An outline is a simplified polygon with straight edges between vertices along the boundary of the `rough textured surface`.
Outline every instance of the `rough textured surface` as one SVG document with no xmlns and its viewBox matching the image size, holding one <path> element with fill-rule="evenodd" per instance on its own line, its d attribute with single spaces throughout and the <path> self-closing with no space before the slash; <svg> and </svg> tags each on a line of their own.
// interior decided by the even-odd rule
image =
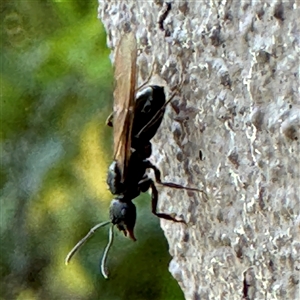
<svg viewBox="0 0 300 300">
<path fill-rule="evenodd" d="M 172 8 L 160 29 L 158 23 L 165 7 L 162 1 L 100 1 L 99 16 L 107 31 L 109 47 L 114 48 L 123 32 L 129 28 L 136 31 L 139 44 L 139 84 L 148 77 L 154 59 L 156 64 L 155 73 L 172 89 L 176 84 L 183 69 L 184 81 L 180 95 L 168 108 L 162 126 L 154 140 L 153 160 L 162 171 L 165 180 L 203 188 L 208 193 L 208 200 L 204 195 L 168 189 L 160 189 L 160 210 L 166 212 L 176 212 L 188 221 L 188 226 L 162 221 L 162 225 L 170 245 L 172 260 L 170 270 L 181 286 L 187 299 L 296 299 L 299 295 L 300 246 L 299 183 L 299 130 L 300 124 L 299 81 L 299 11 L 295 1 L 282 2 L 275 0 L 262 4 L 257 1 L 206 1 L 172 2 Z"/>
</svg>

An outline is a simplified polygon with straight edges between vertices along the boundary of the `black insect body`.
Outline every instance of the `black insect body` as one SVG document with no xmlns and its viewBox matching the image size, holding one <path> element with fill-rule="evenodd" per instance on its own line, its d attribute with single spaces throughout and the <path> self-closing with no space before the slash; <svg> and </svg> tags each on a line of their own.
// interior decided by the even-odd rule
<svg viewBox="0 0 300 300">
<path fill-rule="evenodd" d="M 132 201 L 135 198 L 142 192 L 147 191 L 150 187 L 145 175 L 147 167 L 145 160 L 151 155 L 151 145 L 150 141 L 155 134 L 162 121 L 162 117 L 157 119 L 155 123 L 147 128 L 143 132 L 139 138 L 135 136 L 148 124 L 165 103 L 165 95 L 162 87 L 152 86 L 144 90 L 139 94 L 135 104 L 133 126 L 132 125 L 131 143 L 132 153 L 129 161 L 127 173 L 125 180 L 121 183 L 121 175 L 116 160 L 110 165 L 107 178 L 107 183 L 112 194 L 119 195 L 112 202 L 110 208 L 110 218 L 112 223 L 116 225 L 119 230 L 123 231 L 126 236 L 128 234 L 131 239 L 136 240 L 133 232 L 136 219 L 136 209 Z"/>
<path fill-rule="evenodd" d="M 161 182 L 160 175 L 160 171 L 149 161 L 141 157 L 139 152 L 135 151 L 132 155 L 130 161 L 128 175 L 127 179 L 124 183 L 122 194 L 119 194 L 112 202 L 110 209 L 110 214 L 111 222 L 116 225 L 119 230 L 123 231 L 126 236 L 128 232 L 129 237 L 135 240 L 134 232 L 134 228 L 136 217 L 136 209 L 132 201 L 134 199 L 142 193 L 152 189 L 152 213 L 158 217 L 176 222 L 180 222 L 185 223 L 184 220 L 178 220 L 170 215 L 163 213 L 157 213 L 158 192 L 152 179 L 146 175 L 146 169 L 153 169 L 155 174 L 156 182 L 169 187 L 183 189 L 186 187 L 172 183 L 167 183 Z M 111 166 L 115 167 L 113 171 L 114 174 L 118 173 L 118 169 L 116 164 L 114 161 Z M 187 188 L 188 190 L 199 191 L 198 189 Z"/>
<path fill-rule="evenodd" d="M 137 186 L 138 182 L 145 172 L 138 172 L 139 168 L 135 167 L 141 165 L 143 161 L 151 156 L 152 148 L 150 141 L 154 136 L 162 121 L 165 109 L 163 107 L 166 101 L 165 100 L 164 88 L 160 86 L 151 86 L 146 88 L 137 94 L 137 99 L 135 102 L 133 123 L 131 137 L 131 143 L 132 153 L 129 159 L 129 167 L 128 169 L 131 176 L 127 176 L 122 183 L 120 171 L 118 168 L 118 164 L 115 160 L 110 166 L 108 172 L 107 183 L 112 194 L 117 195 L 124 193 L 126 187 L 132 186 Z M 113 127 L 113 118 L 111 114 L 106 124 Z M 160 110 L 161 114 L 155 118 L 155 121 L 151 123 L 152 120 Z"/>
<path fill-rule="evenodd" d="M 142 152 L 146 152 L 150 149 L 147 149 L 150 144 L 150 140 L 154 137 L 162 121 L 164 115 L 165 109 L 166 99 L 163 86 L 153 85 L 155 86 L 150 86 L 137 93 L 137 98 L 135 102 L 133 122 L 131 136 L 131 148 L 137 151 Z M 111 114 L 106 121 L 107 125 L 113 127 L 113 114 Z M 150 157 L 151 153 L 149 153 L 145 158 Z"/>
<path fill-rule="evenodd" d="M 121 182 L 121 177 L 117 162 L 115 160 L 109 168 L 107 180 L 110 190 L 112 194 L 119 195 L 112 202 L 110 210 L 110 217 L 113 224 L 116 224 L 118 229 L 123 231 L 125 235 L 129 235 L 135 241 L 135 237 L 133 231 L 136 218 L 136 210 L 134 205 L 131 201 L 142 193 L 150 189 L 152 190 L 152 212 L 158 217 L 177 222 L 184 222 L 166 214 L 156 212 L 156 208 L 158 199 L 158 193 L 154 183 L 146 174 L 146 169 L 153 169 L 155 176 L 157 182 L 165 186 L 175 188 L 186 188 L 182 186 L 172 183 L 165 183 L 161 182 L 160 171 L 151 162 L 147 160 L 151 155 L 151 145 L 150 141 L 155 134 L 161 123 L 163 118 L 164 112 L 165 97 L 163 87 L 151 86 L 140 93 L 137 98 L 134 113 L 134 118 L 132 132 L 132 153 L 129 162 L 126 176 L 124 182 Z M 187 188 L 186 189 L 197 191 L 197 189 Z M 159 111 L 158 117 L 156 116 Z M 154 117 L 156 118 L 151 122 Z"/>
<path fill-rule="evenodd" d="M 204 192 L 198 189 L 185 187 L 177 184 L 162 182 L 159 169 L 151 163 L 148 159 L 151 155 L 152 149 L 150 141 L 156 133 L 162 121 L 164 114 L 166 105 L 171 101 L 175 94 L 167 101 L 164 92 L 164 88 L 159 86 L 150 86 L 144 89 L 135 96 L 136 60 L 136 40 L 132 33 L 123 37 L 117 50 L 115 62 L 115 76 L 117 85 L 114 94 L 114 106 L 113 113 L 108 119 L 108 125 L 112 126 L 114 131 L 114 159 L 108 170 L 107 183 L 112 194 L 117 196 L 112 201 L 110 207 L 110 221 L 104 222 L 93 227 L 90 231 L 83 239 L 78 242 L 68 255 L 66 259 L 66 265 L 77 251 L 89 238 L 96 230 L 110 223 L 112 224 L 109 233 L 109 241 L 104 252 L 101 264 L 101 271 L 104 277 L 108 278 L 105 269 L 105 264 L 108 252 L 113 242 L 113 227 L 114 225 L 126 235 L 135 241 L 134 228 L 136 220 L 136 208 L 132 201 L 143 192 L 147 192 L 150 188 L 152 192 L 152 213 L 158 217 L 176 222 L 186 222 L 177 219 L 170 215 L 162 213 L 157 213 L 158 192 L 153 180 L 147 176 L 147 170 L 151 168 L 154 172 L 156 182 L 162 185 L 173 188 Z M 130 72 L 123 72 L 129 68 Z"/>
<path fill-rule="evenodd" d="M 156 133 L 162 121 L 164 114 L 165 110 L 164 106 L 166 102 L 166 96 L 165 98 L 164 88 L 160 86 L 149 86 L 137 94 L 137 98 L 135 106 L 133 124 L 131 138 L 131 147 L 136 150 L 141 149 L 141 145 L 147 145 Z M 155 115 L 160 112 L 159 116 Z M 150 157 L 151 153 L 148 157 Z"/>
</svg>

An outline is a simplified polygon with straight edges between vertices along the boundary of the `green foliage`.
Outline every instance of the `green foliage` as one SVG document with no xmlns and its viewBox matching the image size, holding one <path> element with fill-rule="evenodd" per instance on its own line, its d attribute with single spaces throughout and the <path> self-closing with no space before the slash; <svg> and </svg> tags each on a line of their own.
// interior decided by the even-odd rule
<svg viewBox="0 0 300 300">
<path fill-rule="evenodd" d="M 96 16 L 97 1 L 41 1 L 7 1 L 1 5 L 1 92 L 1 173 L 1 243 L 0 247 L 1 259 L 1 295 L 3 299 L 141 299 L 183 299 L 182 292 L 167 270 L 169 259 L 166 242 L 159 226 L 159 221 L 150 214 L 149 196 L 144 196 L 136 201 L 138 212 L 136 235 L 139 241 L 134 243 L 117 233 L 108 260 L 108 266 L 111 278 L 106 282 L 99 273 L 99 262 L 107 240 L 107 229 L 100 230 L 73 259 L 67 268 L 64 264 L 64 257 L 73 246 L 96 223 L 106 220 L 111 196 L 106 187 L 106 171 L 111 160 L 112 141 L 110 128 L 104 126 L 105 119 L 109 113 L 112 102 L 112 68 L 108 57 L 110 52 L 105 46 L 105 32 Z"/>
</svg>

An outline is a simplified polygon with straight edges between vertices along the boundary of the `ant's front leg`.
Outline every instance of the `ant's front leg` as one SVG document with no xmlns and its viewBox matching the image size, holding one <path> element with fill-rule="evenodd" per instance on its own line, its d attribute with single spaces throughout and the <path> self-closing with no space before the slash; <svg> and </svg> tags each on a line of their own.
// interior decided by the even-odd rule
<svg viewBox="0 0 300 300">
<path fill-rule="evenodd" d="M 164 186 L 172 188 L 189 190 L 192 191 L 202 192 L 203 193 L 207 196 L 206 194 L 207 193 L 202 190 L 195 188 L 186 187 L 181 185 L 169 182 L 162 182 L 161 179 L 161 173 L 159 169 L 149 161 L 147 160 L 144 161 L 146 169 L 147 168 L 151 168 L 154 172 L 156 182 Z"/>
<path fill-rule="evenodd" d="M 151 201 L 152 205 L 152 213 L 158 217 L 164 219 L 169 220 L 174 222 L 178 222 L 186 224 L 187 223 L 183 220 L 179 220 L 168 214 L 162 213 L 157 213 L 158 196 L 158 192 L 152 179 L 146 177 L 140 181 L 138 185 L 139 185 L 139 187 L 142 192 L 146 192 L 150 187 L 152 191 Z"/>
</svg>

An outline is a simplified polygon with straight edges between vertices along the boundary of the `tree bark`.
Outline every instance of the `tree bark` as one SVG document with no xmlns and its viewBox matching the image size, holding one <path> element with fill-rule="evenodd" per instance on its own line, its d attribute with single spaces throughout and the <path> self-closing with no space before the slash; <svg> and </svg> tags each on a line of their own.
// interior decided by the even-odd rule
<svg viewBox="0 0 300 300">
<path fill-rule="evenodd" d="M 299 10 L 295 1 L 282 2 L 277 0 L 241 2 L 237 0 L 172 2 L 170 12 L 165 14 L 166 4 L 161 1 L 132 1 L 99 1 L 99 16 L 106 29 L 108 46 L 114 49 L 124 31 L 130 29 L 136 32 L 140 50 L 138 59 L 139 85 L 147 78 L 154 62 L 155 68 L 154 82 L 164 83 L 171 89 L 177 86 L 182 73 L 184 80 L 178 96 L 168 108 L 161 127 L 153 140 L 153 152 L 152 159 L 162 172 L 164 180 L 204 189 L 207 194 L 160 188 L 159 212 L 175 212 L 186 220 L 187 226 L 162 220 L 161 224 L 169 243 L 171 256 L 170 270 L 184 291 L 186 299 L 296 299 L 299 294 L 300 247 L 299 154 L 300 111 L 299 98 Z"/>
</svg>

